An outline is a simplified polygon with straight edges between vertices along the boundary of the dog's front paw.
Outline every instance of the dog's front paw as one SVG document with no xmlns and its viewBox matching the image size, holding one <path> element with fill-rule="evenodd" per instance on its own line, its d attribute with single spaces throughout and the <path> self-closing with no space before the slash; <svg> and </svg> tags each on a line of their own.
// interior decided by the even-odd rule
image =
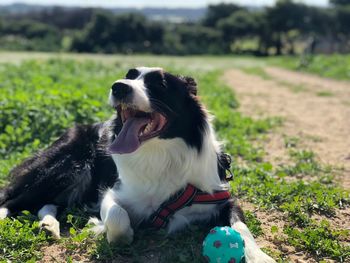
<svg viewBox="0 0 350 263">
<path fill-rule="evenodd" d="M 9 212 L 7 208 L 1 207 L 0 210 L 0 220 L 5 219 L 8 215 Z"/>
<path fill-rule="evenodd" d="M 107 239 L 109 243 L 119 240 L 125 241 L 130 244 L 133 240 L 133 236 L 134 232 L 131 226 L 129 217 L 127 213 L 124 209 L 117 205 L 113 205 L 108 211 L 106 216 L 103 221 L 104 221 L 105 228 L 107 233 Z"/>
<path fill-rule="evenodd" d="M 246 263 L 276 263 L 276 261 L 265 253 L 260 249 L 259 249 L 255 251 L 250 251 L 250 253 L 247 253 L 247 250 L 245 257 Z"/>
<path fill-rule="evenodd" d="M 52 235 L 52 237 L 56 239 L 60 239 L 60 227 L 59 223 L 54 217 L 50 216 L 45 216 L 39 223 L 39 227 L 47 232 Z"/>
<path fill-rule="evenodd" d="M 121 232 L 111 231 L 107 229 L 107 239 L 109 243 L 111 243 L 117 241 L 121 241 L 129 244 L 132 243 L 133 239 L 134 233 L 133 229 L 130 226 L 125 232 Z"/>
</svg>

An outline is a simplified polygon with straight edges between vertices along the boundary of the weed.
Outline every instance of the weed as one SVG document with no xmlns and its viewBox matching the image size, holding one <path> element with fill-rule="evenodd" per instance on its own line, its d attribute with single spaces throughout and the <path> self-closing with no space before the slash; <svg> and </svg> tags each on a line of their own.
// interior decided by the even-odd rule
<svg viewBox="0 0 350 263">
<path fill-rule="evenodd" d="M 306 87 L 304 85 L 300 84 L 293 84 L 289 82 L 280 80 L 276 80 L 264 71 L 263 67 L 240 67 L 241 70 L 246 73 L 251 75 L 255 75 L 260 77 L 265 80 L 272 80 L 278 84 L 279 86 L 283 86 L 288 88 L 289 89 L 293 92 L 296 93 L 308 91 Z"/>
<path fill-rule="evenodd" d="M 288 88 L 290 90 L 295 93 L 304 92 L 308 91 L 308 89 L 304 86 L 306 85 L 300 84 L 296 84 L 285 81 L 280 80 L 276 80 L 276 82 L 279 86 L 283 86 Z"/>
<path fill-rule="evenodd" d="M 284 232 L 288 235 L 288 239 L 289 243 L 300 249 L 306 249 L 315 253 L 317 257 L 321 258 L 325 256 L 332 256 L 330 257 L 339 261 L 337 262 L 345 262 L 345 259 L 350 256 L 350 247 L 343 244 L 338 240 L 345 236 L 349 236 L 350 232 L 349 230 L 335 230 L 331 229 L 329 224 L 326 220 L 322 220 L 319 222 L 313 222 L 306 227 L 301 230 L 297 228 L 291 226 L 284 229 Z"/>
<path fill-rule="evenodd" d="M 15 219 L 7 218 L 3 220 L 0 220 L 0 261 L 9 262 L 22 262 L 31 261 L 33 262 L 37 259 L 41 257 L 40 247 L 45 244 L 47 244 L 48 240 L 44 231 L 40 231 L 39 225 L 35 218 L 29 213 L 24 211 L 23 215 L 19 216 Z"/>
<path fill-rule="evenodd" d="M 301 140 L 297 137 L 291 137 L 285 136 L 284 139 L 284 143 L 286 148 L 293 148 L 297 147 L 300 141 Z"/>
<path fill-rule="evenodd" d="M 334 96 L 334 93 L 333 93 L 329 91 L 319 91 L 321 92 L 317 92 L 316 95 L 322 97 L 330 97 Z"/>
<path fill-rule="evenodd" d="M 263 234 L 263 231 L 261 227 L 261 222 L 259 221 L 254 213 L 249 211 L 245 211 L 244 213 L 246 221 L 246 223 L 248 227 L 252 233 L 254 237 L 257 237 Z"/>
<path fill-rule="evenodd" d="M 266 73 L 262 67 L 242 67 L 241 70 L 246 73 L 248 74 L 260 76 L 262 79 L 269 80 L 271 79 L 271 76 Z"/>
<path fill-rule="evenodd" d="M 318 175 L 323 172 L 328 172 L 329 174 L 330 170 L 322 167 L 319 162 L 317 162 L 315 158 L 315 154 L 311 151 L 301 150 L 303 151 L 297 150 L 290 150 L 289 153 L 291 157 L 294 161 L 292 165 L 287 165 L 289 166 L 282 165 L 280 169 L 279 168 L 279 172 L 283 172 L 288 175 L 290 176 L 294 176 L 296 175 L 300 176 L 309 175 Z"/>
<path fill-rule="evenodd" d="M 306 135 L 305 138 L 311 140 L 311 141 L 316 143 L 321 142 L 323 141 L 322 137 L 314 135 Z"/>
</svg>

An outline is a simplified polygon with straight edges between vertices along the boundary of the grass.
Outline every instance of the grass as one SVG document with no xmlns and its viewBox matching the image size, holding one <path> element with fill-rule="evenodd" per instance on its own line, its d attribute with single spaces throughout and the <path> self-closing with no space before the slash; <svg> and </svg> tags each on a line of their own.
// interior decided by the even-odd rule
<svg viewBox="0 0 350 263">
<path fill-rule="evenodd" d="M 304 92 L 308 91 L 308 90 L 304 85 L 300 84 L 294 84 L 286 81 L 280 80 L 275 79 L 268 74 L 264 69 L 263 66 L 243 66 L 245 67 L 240 67 L 240 70 L 248 74 L 258 76 L 265 80 L 269 80 L 273 81 L 280 86 L 288 88 L 290 90 L 295 93 Z M 322 93 L 321 95 L 317 94 L 318 96 L 322 96 Z M 326 95 L 323 96 L 327 96 L 327 93 Z"/>
<path fill-rule="evenodd" d="M 201 99 L 216 117 L 214 124 L 220 138 L 225 140 L 226 149 L 233 157 L 233 167 L 234 179 L 231 183 L 233 195 L 253 203 L 258 207 L 267 211 L 272 209 L 287 216 L 283 231 L 287 237 L 283 242 L 308 253 L 318 260 L 329 258 L 344 262 L 349 259 L 348 231 L 330 224 L 337 211 L 348 207 L 350 202 L 349 193 L 337 186 L 332 177 L 333 170 L 323 166 L 312 152 L 298 149 L 298 138 L 285 138 L 285 145 L 290 149 L 291 165 L 282 167 L 274 167 L 269 163 L 264 163 L 264 150 L 253 143 L 282 123 L 279 118 L 272 118 L 254 120 L 237 112 L 239 104 L 231 90 L 219 81 L 223 70 L 219 67 L 198 69 L 186 66 L 191 59 L 176 59 L 176 63 L 161 59 L 160 66 L 164 66 L 171 71 L 193 76 L 198 80 Z M 133 57 L 127 61 L 117 58 L 106 63 L 79 60 L 53 59 L 41 61 L 30 61 L 17 64 L 0 64 L 0 84 L 2 91 L 0 102 L 0 179 L 3 185 L 7 182 L 7 176 L 9 169 L 29 155 L 53 141 L 65 128 L 70 126 L 75 122 L 93 122 L 105 119 L 112 113 L 106 102 L 109 86 L 114 80 L 122 76 L 127 68 L 137 64 L 150 65 L 155 62 L 148 57 Z M 175 236 L 167 236 L 162 232 L 139 231 L 135 236 L 135 240 L 132 245 L 120 244 L 109 245 L 104 237 L 92 237 L 85 226 L 88 216 L 83 210 L 72 210 L 62 213 L 60 221 L 65 233 L 58 245 L 66 249 L 64 261 L 72 262 L 76 254 L 82 255 L 88 260 L 95 260 L 125 262 L 144 262 L 156 257 L 159 262 L 203 262 L 201 255 L 201 244 L 206 232 L 195 226 Z M 0 261 L 24 262 L 28 260 L 37 261 L 44 255 L 38 248 L 55 242 L 39 231 L 35 216 L 27 215 L 23 218 L 7 219 L 0 222 Z M 256 213 L 246 211 L 247 223 L 255 236 L 265 236 Z M 302 179 L 305 174 L 328 179 L 307 182 Z M 278 259 L 282 260 L 285 254 L 266 250 Z M 322 218 L 322 224 L 313 220 L 314 215 Z M 288 180 L 291 176 L 296 180 Z M 271 233 L 276 231 L 273 227 Z"/>
<path fill-rule="evenodd" d="M 269 58 L 268 61 L 273 65 L 286 68 L 288 69 L 301 71 L 315 74 L 319 75 L 323 77 L 332 78 L 339 80 L 350 80 L 350 55 L 340 54 L 338 55 L 334 54 L 332 55 L 317 55 L 302 57 L 283 57 Z"/>
<path fill-rule="evenodd" d="M 261 227 L 261 222 L 259 221 L 254 213 L 249 211 L 245 211 L 244 214 L 245 218 L 247 222 L 247 225 L 254 237 L 257 237 L 263 235 L 263 231 Z"/>
<path fill-rule="evenodd" d="M 294 93 L 306 92 L 309 90 L 304 86 L 306 85 L 300 84 L 296 84 L 285 81 L 277 80 L 274 81 L 280 86 L 288 88 L 290 90 Z"/>
<path fill-rule="evenodd" d="M 268 80 L 272 79 L 271 76 L 266 73 L 262 67 L 258 67 L 254 66 L 255 67 L 242 67 L 241 70 L 246 73 L 248 74 L 260 76 L 263 79 Z"/>
<path fill-rule="evenodd" d="M 295 148 L 299 145 L 300 139 L 300 138 L 293 136 L 284 136 L 284 143 L 286 148 Z"/>
<path fill-rule="evenodd" d="M 272 77 L 267 73 L 266 72 L 262 66 L 253 67 L 247 66 L 249 67 L 241 67 L 240 69 L 244 72 L 251 75 L 255 75 L 260 77 L 265 80 L 270 80 L 276 83 L 278 86 L 287 88 L 294 93 L 306 92 L 310 91 L 302 84 L 296 84 L 286 81 L 276 79 Z M 315 95 L 320 96 L 331 96 L 334 95 L 328 92 L 319 92 Z"/>
<path fill-rule="evenodd" d="M 333 254 L 336 259 L 340 262 L 346 262 L 346 261 L 350 255 L 350 251 L 348 247 L 343 246 L 340 242 L 333 242 L 337 239 L 342 239 L 349 236 L 349 231 L 343 230 L 333 230 L 330 226 L 329 222 L 325 220 L 321 220 L 320 222 L 313 222 L 308 226 L 301 230 L 293 227 L 288 227 L 284 230 L 288 237 L 289 242 L 296 247 L 301 249 L 306 248 L 310 251 L 314 251 L 319 257 L 326 256 Z"/>
<path fill-rule="evenodd" d="M 16 220 L 12 220 L 8 219 L 0 221 L 0 250 L 1 252 L 0 257 L 0 261 L 11 262 L 36 262 L 34 261 L 39 258 L 43 255 L 39 250 L 41 246 L 47 243 L 49 239 L 45 234 L 46 233 L 39 230 L 39 225 L 37 221 L 35 221 L 36 218 L 28 213 L 29 212 L 24 212 L 23 216 L 18 216 Z"/>
<path fill-rule="evenodd" d="M 329 174 L 333 171 L 332 167 L 326 166 L 322 166 L 316 159 L 314 152 L 306 150 L 298 150 L 292 149 L 288 152 L 292 160 L 293 165 L 282 165 L 279 169 L 279 175 L 298 176 L 312 175 L 314 176 L 322 174 L 325 176 Z"/>
<path fill-rule="evenodd" d="M 322 97 L 330 97 L 334 96 L 334 93 L 333 93 L 329 91 L 319 91 L 321 92 L 317 92 L 316 95 Z"/>
</svg>

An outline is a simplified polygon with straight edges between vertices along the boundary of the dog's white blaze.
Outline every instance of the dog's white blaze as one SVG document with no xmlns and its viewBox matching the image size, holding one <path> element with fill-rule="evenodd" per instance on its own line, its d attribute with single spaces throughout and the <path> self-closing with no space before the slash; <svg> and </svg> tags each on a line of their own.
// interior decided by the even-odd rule
<svg viewBox="0 0 350 263">
<path fill-rule="evenodd" d="M 140 72 L 140 74 L 137 79 L 143 78 L 145 74 L 146 75 L 148 73 L 156 71 L 163 71 L 163 69 L 159 67 L 139 67 L 135 68 Z"/>
<path fill-rule="evenodd" d="M 8 216 L 9 212 L 9 210 L 7 208 L 3 207 L 1 208 L 0 209 L 0 220 L 3 219 L 4 219 Z"/>
<path fill-rule="evenodd" d="M 151 112 L 152 111 L 151 106 L 151 104 L 148 96 L 146 87 L 145 87 L 143 79 L 137 79 L 133 80 L 127 79 L 123 79 L 115 82 L 116 83 L 122 83 L 127 85 L 131 87 L 133 91 L 131 104 L 136 105 L 137 105 L 138 110 L 139 110 L 147 112 Z"/>
</svg>

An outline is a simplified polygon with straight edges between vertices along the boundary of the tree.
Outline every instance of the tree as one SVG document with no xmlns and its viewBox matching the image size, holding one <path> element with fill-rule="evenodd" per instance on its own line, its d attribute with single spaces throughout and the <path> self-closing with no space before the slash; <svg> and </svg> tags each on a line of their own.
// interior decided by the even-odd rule
<svg viewBox="0 0 350 263">
<path fill-rule="evenodd" d="M 61 30 L 68 29 L 80 29 L 84 27 L 91 19 L 96 10 L 92 8 L 70 8 L 54 6 L 55 7 L 49 7 L 39 11 L 32 12 L 26 13 L 10 14 L 5 17 L 9 20 L 15 21 L 22 20 L 29 20 L 38 22 L 42 23 L 56 27 Z"/>
<path fill-rule="evenodd" d="M 205 26 L 211 27 L 215 27 L 216 26 L 218 21 L 224 18 L 228 17 L 233 13 L 239 10 L 241 10 L 241 7 L 235 4 L 221 3 L 222 4 L 213 5 L 209 5 L 207 11 L 202 23 Z"/>
<path fill-rule="evenodd" d="M 350 0 L 330 0 L 330 3 L 337 6 L 348 5 L 350 5 Z"/>
<path fill-rule="evenodd" d="M 228 17 L 222 19 L 218 21 L 217 26 L 222 32 L 223 38 L 227 46 L 228 51 L 232 43 L 237 40 L 247 37 L 253 37 L 257 35 L 257 31 L 259 27 L 257 16 L 252 12 L 250 12 L 244 9 L 242 9 L 233 13 Z"/>
<path fill-rule="evenodd" d="M 282 53 L 282 49 L 286 42 L 290 45 L 289 49 L 289 53 L 292 54 L 294 53 L 294 41 L 296 37 L 296 34 L 305 32 L 309 25 L 311 21 L 308 12 L 308 6 L 300 3 L 295 3 L 291 0 L 281 0 L 276 3 L 276 5 L 267 9 L 266 16 L 268 23 L 269 28 L 271 32 L 274 45 L 276 49 L 276 54 L 279 55 Z"/>
<path fill-rule="evenodd" d="M 345 36 L 350 36 L 350 3 L 349 5 L 336 8 L 336 18 L 338 26 L 338 30 L 336 31 Z"/>
<path fill-rule="evenodd" d="M 133 13 L 117 15 L 116 16 L 108 12 L 99 12 L 94 16 L 92 20 L 85 28 L 82 34 L 77 34 L 73 42 L 72 47 L 73 50 L 81 52 L 100 52 L 111 53 L 118 52 L 122 53 L 145 52 L 156 52 L 157 43 L 158 44 L 162 42 L 164 29 L 161 24 L 147 20 L 143 15 Z"/>
<path fill-rule="evenodd" d="M 221 32 L 212 28 L 206 27 L 200 25 L 192 24 L 179 24 L 173 26 L 167 30 L 167 32 L 164 37 L 165 53 L 176 55 L 199 54 L 220 54 L 225 53 L 223 48 L 222 41 Z"/>
</svg>

